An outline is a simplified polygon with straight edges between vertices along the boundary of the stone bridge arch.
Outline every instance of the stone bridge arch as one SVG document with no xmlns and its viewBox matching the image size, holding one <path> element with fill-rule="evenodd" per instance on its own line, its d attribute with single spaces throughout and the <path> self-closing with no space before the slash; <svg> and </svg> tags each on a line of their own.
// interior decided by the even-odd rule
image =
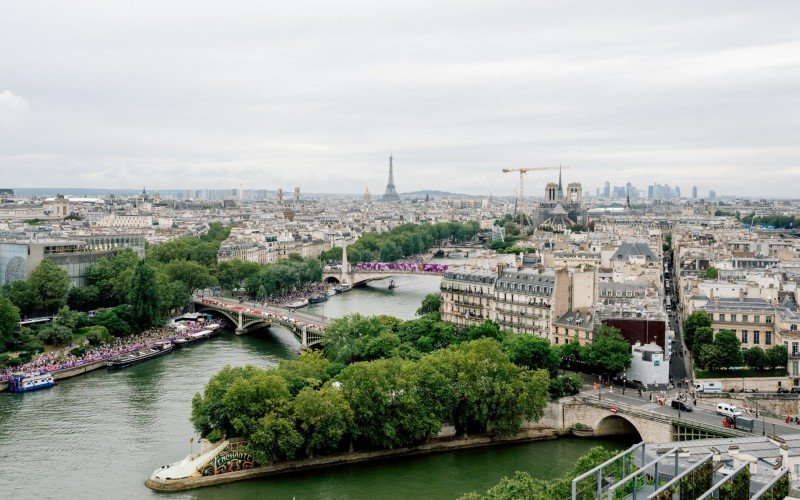
<svg viewBox="0 0 800 500">
<path fill-rule="evenodd" d="M 642 440 L 642 433 L 637 429 L 636 425 L 627 418 L 623 416 L 613 414 L 605 417 L 601 418 L 599 422 L 593 427 L 595 436 L 625 435 L 626 436 L 638 436 L 637 442 Z"/>
<path fill-rule="evenodd" d="M 621 407 L 614 411 L 610 410 L 613 405 L 583 400 L 570 401 L 563 404 L 563 428 L 568 429 L 576 428 L 576 424 L 591 428 L 595 436 L 626 435 L 638 435 L 644 442 L 666 442 L 672 440 L 672 422 L 669 417 L 646 413 Z"/>
<path fill-rule="evenodd" d="M 340 279 L 335 276 L 328 276 L 324 278 L 324 282 L 328 284 L 332 284 L 337 285 L 335 284 L 340 284 Z"/>
</svg>

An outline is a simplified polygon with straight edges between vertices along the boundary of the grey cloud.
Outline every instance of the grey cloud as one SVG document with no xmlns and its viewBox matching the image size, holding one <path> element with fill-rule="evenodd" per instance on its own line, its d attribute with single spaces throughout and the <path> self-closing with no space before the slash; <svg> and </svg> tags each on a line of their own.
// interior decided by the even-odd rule
<svg viewBox="0 0 800 500">
<path fill-rule="evenodd" d="M 266 188 L 299 185 L 305 191 L 381 193 L 386 181 L 388 152 L 395 152 L 397 186 L 402 191 L 428 188 L 502 195 L 514 193 L 515 180 L 499 172 L 504 166 L 570 164 L 566 177 L 582 181 L 585 188 L 630 181 L 641 187 L 656 181 L 752 195 L 794 195 L 799 158 L 796 137 L 800 122 L 800 5 L 795 2 L 672 2 L 664 5 L 639 2 L 416 1 L 400 2 L 191 2 L 99 2 L 18 4 L 0 19 L 0 45 L 15 49 L 0 52 L 0 86 L 26 98 L 32 110 L 0 133 L 0 170 L 7 184 L 27 186 L 61 183 L 66 186 L 175 188 L 220 185 Z M 536 175 L 528 192 L 538 193 L 548 178 Z"/>
</svg>

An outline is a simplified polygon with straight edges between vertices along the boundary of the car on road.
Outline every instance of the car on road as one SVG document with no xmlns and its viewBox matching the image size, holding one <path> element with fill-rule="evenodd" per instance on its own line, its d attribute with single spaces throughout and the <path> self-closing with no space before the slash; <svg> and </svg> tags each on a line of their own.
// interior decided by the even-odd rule
<svg viewBox="0 0 800 500">
<path fill-rule="evenodd" d="M 777 389 L 777 393 L 779 394 L 790 393 L 790 390 L 786 388 L 782 387 L 780 387 Z M 794 388 L 792 388 L 792 392 L 794 392 Z"/>
<path fill-rule="evenodd" d="M 693 406 L 686 403 L 686 402 L 678 400 L 673 399 L 671 402 L 671 406 L 673 409 L 677 409 L 681 411 L 688 412 L 692 412 L 693 410 Z"/>
<path fill-rule="evenodd" d="M 792 387 L 790 391 L 790 393 L 797 394 L 795 393 L 800 393 L 800 387 Z"/>
<path fill-rule="evenodd" d="M 742 416 L 742 413 L 736 406 L 725 403 L 718 403 L 716 407 L 716 414 L 734 418 Z"/>
</svg>

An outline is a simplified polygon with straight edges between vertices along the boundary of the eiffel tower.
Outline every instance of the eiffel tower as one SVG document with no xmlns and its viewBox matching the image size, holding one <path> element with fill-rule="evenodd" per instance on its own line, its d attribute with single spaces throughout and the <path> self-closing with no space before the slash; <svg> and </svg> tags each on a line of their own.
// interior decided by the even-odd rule
<svg viewBox="0 0 800 500">
<path fill-rule="evenodd" d="M 399 201 L 399 196 L 397 192 L 394 184 L 393 175 L 393 159 L 390 154 L 389 161 L 389 177 L 388 182 L 385 193 L 382 198 L 382 201 Z"/>
</svg>

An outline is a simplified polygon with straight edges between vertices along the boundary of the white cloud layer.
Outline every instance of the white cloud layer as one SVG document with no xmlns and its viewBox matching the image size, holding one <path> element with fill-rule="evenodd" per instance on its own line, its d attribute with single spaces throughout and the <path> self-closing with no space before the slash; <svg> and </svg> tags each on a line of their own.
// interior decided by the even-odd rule
<svg viewBox="0 0 800 500">
<path fill-rule="evenodd" d="M 23 97 L 15 95 L 10 90 L 5 90 L 0 93 L 0 130 L 7 129 L 18 126 L 28 114 L 30 110 L 29 104 Z"/>
<path fill-rule="evenodd" d="M 795 196 L 800 166 L 800 2 L 648 2 L 633 1 L 571 2 L 417 0 L 374 2 L 307 0 L 280 2 L 57 1 L 13 3 L 0 21 L 0 74 L 0 120 L 0 177 L 4 186 L 176 188 L 235 187 L 269 188 L 301 186 L 304 192 L 382 192 L 386 183 L 388 153 L 394 152 L 398 190 L 438 189 L 479 194 L 512 195 L 517 177 L 500 173 L 503 167 L 569 164 L 565 179 L 578 180 L 592 192 L 606 180 L 620 186 L 629 180 L 640 188 L 654 182 L 749 195 Z M 538 193 L 549 178 L 531 177 L 528 192 Z"/>
</svg>

